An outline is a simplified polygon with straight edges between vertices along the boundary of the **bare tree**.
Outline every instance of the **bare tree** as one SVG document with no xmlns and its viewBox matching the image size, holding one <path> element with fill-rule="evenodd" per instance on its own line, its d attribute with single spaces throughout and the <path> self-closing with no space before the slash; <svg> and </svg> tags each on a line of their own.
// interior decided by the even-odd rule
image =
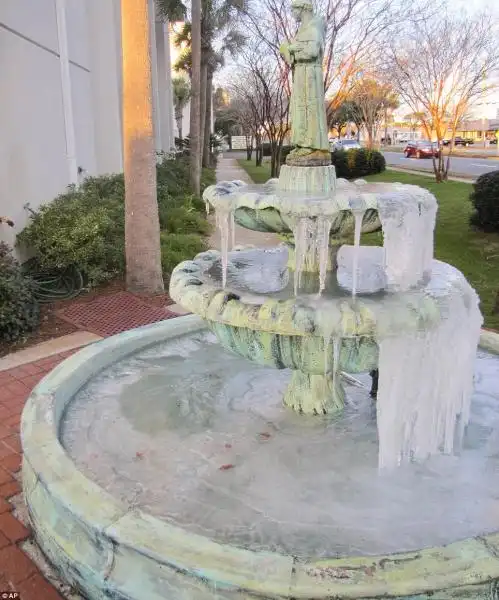
<svg viewBox="0 0 499 600">
<path fill-rule="evenodd" d="M 291 69 L 282 60 L 277 61 L 271 54 L 270 56 L 260 47 L 256 46 L 245 54 L 242 59 L 240 67 L 241 87 L 246 89 L 245 96 L 258 123 L 255 132 L 257 143 L 257 154 L 261 138 L 265 138 L 270 147 L 271 165 L 271 177 L 277 177 L 280 169 L 281 154 L 283 143 L 290 131 L 289 114 L 289 108 Z"/>
<path fill-rule="evenodd" d="M 123 127 L 125 193 L 125 234 L 126 276 L 127 288 L 131 291 L 159 293 L 164 290 L 161 264 L 160 231 L 156 190 L 156 158 L 153 128 L 151 66 L 150 45 L 150 17 L 147 0 L 121 0 L 121 23 L 123 59 Z"/>
<path fill-rule="evenodd" d="M 457 16 L 445 13 L 437 19 L 425 19 L 412 23 L 406 34 L 391 47 L 389 76 L 399 94 L 414 113 L 420 113 L 422 125 L 428 139 L 437 141 L 441 150 L 443 141 L 449 134 L 451 138 L 450 150 L 446 161 L 441 151 L 438 159 L 433 159 L 434 172 L 437 182 L 447 181 L 454 138 L 459 124 L 473 103 L 491 90 L 486 80 L 499 65 L 499 48 L 496 23 L 488 14 L 482 13 L 472 16 Z"/>
<path fill-rule="evenodd" d="M 416 20 L 436 9 L 435 3 L 428 0 L 317 0 L 318 13 L 324 16 L 326 24 L 326 43 L 324 51 L 324 85 L 328 103 L 328 111 L 334 111 L 346 100 L 357 80 L 362 74 L 366 65 L 383 59 L 384 49 L 390 38 L 400 25 L 410 19 Z M 279 52 L 282 43 L 290 40 L 296 32 L 296 24 L 291 16 L 289 0 L 247 0 L 244 13 L 249 31 L 266 47 L 268 53 L 274 57 L 277 66 L 282 72 L 283 64 Z"/>
<path fill-rule="evenodd" d="M 404 116 L 405 122 L 409 125 L 413 138 L 417 129 L 422 123 L 424 115 L 424 112 L 412 112 Z"/>
<path fill-rule="evenodd" d="M 265 120 L 265 107 L 261 95 L 261 90 L 254 78 L 249 79 L 247 70 L 239 74 L 239 78 L 232 81 L 231 92 L 232 98 L 231 105 L 234 110 L 234 118 L 242 135 L 246 137 L 247 158 L 251 161 L 250 143 L 252 149 L 254 141 L 255 149 L 255 158 L 256 166 L 261 166 L 263 157 L 262 146 L 262 137 L 263 131 L 262 124 Z"/>
<path fill-rule="evenodd" d="M 350 98 L 353 104 L 353 110 L 358 114 L 358 121 L 362 124 L 366 131 L 367 137 L 367 147 L 371 149 L 374 147 L 381 123 L 386 120 L 387 113 L 389 109 L 398 105 L 398 101 L 391 87 L 387 84 L 379 82 L 371 78 L 367 78 L 358 81 L 351 93 Z"/>
<path fill-rule="evenodd" d="M 260 123 L 259 116 L 255 113 L 254 106 L 248 99 L 247 95 L 248 91 L 239 83 L 235 83 L 231 100 L 229 105 L 219 112 L 219 120 L 229 124 L 234 132 L 235 130 L 240 135 L 244 135 L 246 144 L 247 160 L 251 160 L 255 141 L 259 141 L 257 132 Z"/>
</svg>

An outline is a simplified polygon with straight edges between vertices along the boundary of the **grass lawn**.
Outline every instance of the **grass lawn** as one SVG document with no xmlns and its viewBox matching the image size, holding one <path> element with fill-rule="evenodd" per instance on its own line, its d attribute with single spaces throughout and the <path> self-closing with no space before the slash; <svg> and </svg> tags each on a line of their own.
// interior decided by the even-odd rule
<svg viewBox="0 0 499 600">
<path fill-rule="evenodd" d="M 442 184 L 437 184 L 430 177 L 390 171 L 367 177 L 369 181 L 397 182 L 417 185 L 428 189 L 436 196 L 439 206 L 435 235 L 435 258 L 450 263 L 461 271 L 478 292 L 481 300 L 481 308 L 485 321 L 485 327 L 499 330 L 499 314 L 492 314 L 499 289 L 499 235 L 477 232 L 469 226 L 469 218 L 472 208 L 469 199 L 471 184 L 452 181 Z M 269 177 L 269 168 L 265 165 L 256 169 L 253 162 L 241 160 L 240 164 L 257 183 L 266 181 Z M 363 236 L 363 244 L 382 244 L 381 232 Z"/>
</svg>

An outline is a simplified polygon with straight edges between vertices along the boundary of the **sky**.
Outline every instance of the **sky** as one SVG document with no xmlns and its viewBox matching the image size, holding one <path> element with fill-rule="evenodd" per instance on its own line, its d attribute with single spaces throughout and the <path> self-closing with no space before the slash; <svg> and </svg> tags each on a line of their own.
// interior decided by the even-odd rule
<svg viewBox="0 0 499 600">
<path fill-rule="evenodd" d="M 448 5 L 451 11 L 459 12 L 464 11 L 470 14 L 485 10 L 494 13 L 494 17 L 497 18 L 498 26 L 499 31 L 499 0 L 448 0 Z M 499 111 L 499 89 L 489 93 L 487 98 L 480 101 L 480 105 L 475 107 L 473 116 L 476 118 L 485 118 L 492 119 L 499 118 L 498 109 Z M 215 77 L 215 85 L 226 85 L 228 76 L 230 76 L 232 65 L 232 61 L 228 58 L 226 67 L 217 73 Z M 401 107 L 402 111 L 406 109 Z"/>
</svg>

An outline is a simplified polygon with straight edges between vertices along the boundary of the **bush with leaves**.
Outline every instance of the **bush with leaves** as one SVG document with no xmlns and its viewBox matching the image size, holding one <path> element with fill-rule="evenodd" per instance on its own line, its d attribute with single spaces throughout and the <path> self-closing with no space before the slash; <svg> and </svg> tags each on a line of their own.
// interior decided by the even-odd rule
<svg viewBox="0 0 499 600">
<path fill-rule="evenodd" d="M 499 232 L 499 170 L 480 175 L 473 185 L 473 190 L 470 195 L 470 199 L 473 205 L 474 209 L 470 219 L 472 225 L 485 232 Z"/>
<path fill-rule="evenodd" d="M 351 179 L 359 178 L 383 172 L 386 168 L 386 162 L 384 157 L 379 151 L 362 148 L 361 149 L 341 150 L 337 150 L 331 153 L 331 160 L 336 170 L 336 175 L 338 178 Z"/>
<path fill-rule="evenodd" d="M 283 145 L 281 148 L 281 164 L 284 164 L 287 156 L 292 150 L 294 146 L 288 145 Z M 271 157 L 271 147 L 270 143 L 266 142 L 262 144 L 262 157 Z"/>
<path fill-rule="evenodd" d="M 161 251 L 163 272 L 168 276 L 179 263 L 184 261 L 193 259 L 195 255 L 208 249 L 207 243 L 205 239 L 196 234 L 172 233 L 161 233 Z"/>
<path fill-rule="evenodd" d="M 124 206 L 125 191 L 123 174 L 87 178 L 79 188 L 72 187 L 51 202 L 41 207 L 18 237 L 18 243 L 30 248 L 40 268 L 48 270 L 65 269 L 75 265 L 84 275 L 90 287 L 123 274 L 125 267 L 124 236 L 125 211 Z M 165 232 L 203 236 L 207 234 L 210 228 L 204 213 L 205 206 L 202 200 L 192 195 L 189 180 L 189 161 L 184 158 L 163 161 L 157 165 L 157 194 L 160 225 Z M 214 171 L 206 168 L 203 172 L 203 188 L 214 182 Z"/>
<path fill-rule="evenodd" d="M 68 192 L 59 196 L 51 202 L 41 207 L 24 230 L 18 236 L 18 243 L 30 248 L 41 268 L 48 270 L 64 270 L 74 265 L 83 273 L 91 286 L 112 278 L 124 270 L 124 209 L 122 193 L 116 191 L 120 176 L 114 178 L 92 178 L 84 183 L 80 189 L 71 188 Z M 99 196 L 102 191 L 110 195 Z"/>
<path fill-rule="evenodd" d="M 24 274 L 20 266 L 14 258 L 10 249 L 5 243 L 0 243 L 0 341 L 13 342 L 35 329 L 39 321 L 39 307 L 34 295 L 34 282 Z"/>
</svg>

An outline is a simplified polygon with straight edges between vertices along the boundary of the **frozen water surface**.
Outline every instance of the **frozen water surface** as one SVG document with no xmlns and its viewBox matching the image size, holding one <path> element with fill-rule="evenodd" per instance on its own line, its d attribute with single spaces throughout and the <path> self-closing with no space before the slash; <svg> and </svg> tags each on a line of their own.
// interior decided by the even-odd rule
<svg viewBox="0 0 499 600">
<path fill-rule="evenodd" d="M 124 359 L 95 377 L 72 399 L 61 428 L 61 442 L 83 473 L 115 496 L 162 519 L 221 542 L 256 550 L 271 550 L 306 557 L 386 553 L 437 545 L 499 529 L 499 358 L 479 351 L 475 363 L 475 377 L 470 419 L 460 456 L 437 455 L 422 464 L 405 464 L 393 471 L 379 473 L 376 411 L 366 390 L 346 384 L 350 403 L 342 417 L 305 417 L 281 407 L 281 400 L 291 372 L 258 367 L 223 350 L 209 333 L 198 333 L 168 341 Z"/>
</svg>

